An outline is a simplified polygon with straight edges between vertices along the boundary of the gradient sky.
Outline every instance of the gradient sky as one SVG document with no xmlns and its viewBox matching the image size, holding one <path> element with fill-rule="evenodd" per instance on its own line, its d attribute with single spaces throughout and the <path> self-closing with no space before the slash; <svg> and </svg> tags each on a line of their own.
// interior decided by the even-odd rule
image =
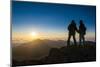
<svg viewBox="0 0 100 67">
<path fill-rule="evenodd" d="M 94 6 L 89 6 L 73 5 L 57 4 L 49 4 L 43 3 L 29 2 L 25 2 L 13 1 L 12 4 L 12 31 L 13 33 L 17 33 L 24 32 L 22 33 L 27 34 L 29 32 L 33 31 L 43 34 L 43 36 L 48 35 L 46 36 L 51 35 L 57 36 L 55 35 L 58 34 L 58 36 L 62 36 L 65 35 L 66 37 L 65 33 L 69 33 L 68 32 L 67 28 L 69 24 L 72 21 L 70 20 L 75 20 L 78 28 L 79 24 L 79 21 L 82 19 L 87 28 L 88 36 L 90 33 L 92 37 L 95 37 L 95 31 L 96 15 L 96 7 Z"/>
</svg>

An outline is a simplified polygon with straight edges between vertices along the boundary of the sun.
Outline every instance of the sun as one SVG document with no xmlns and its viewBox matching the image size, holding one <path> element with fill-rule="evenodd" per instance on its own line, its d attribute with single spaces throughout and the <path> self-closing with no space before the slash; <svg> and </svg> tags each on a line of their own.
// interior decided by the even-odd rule
<svg viewBox="0 0 100 67">
<path fill-rule="evenodd" d="M 30 39 L 32 40 L 40 38 L 39 37 L 39 33 L 34 31 L 32 32 L 30 32 Z"/>
<path fill-rule="evenodd" d="M 37 35 L 37 33 L 35 32 L 31 32 L 31 36 L 36 37 Z"/>
</svg>

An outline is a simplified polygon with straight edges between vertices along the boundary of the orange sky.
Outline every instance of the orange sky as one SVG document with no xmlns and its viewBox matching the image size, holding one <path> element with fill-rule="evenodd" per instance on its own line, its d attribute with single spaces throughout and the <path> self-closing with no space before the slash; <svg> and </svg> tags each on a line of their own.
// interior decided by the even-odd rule
<svg viewBox="0 0 100 67">
<path fill-rule="evenodd" d="M 60 33 L 62 34 L 58 33 L 50 33 L 52 34 L 48 33 L 49 34 L 40 33 L 36 32 L 37 35 L 33 35 L 35 36 L 31 35 L 31 32 L 26 34 L 24 33 L 13 33 L 12 36 L 12 40 L 16 42 L 19 41 L 23 42 L 24 41 L 29 41 L 37 39 L 45 39 L 58 40 L 67 40 L 68 36 L 68 33 Z M 88 32 L 85 37 L 86 37 L 86 40 L 93 41 L 95 41 L 95 33 Z M 77 33 L 76 36 L 77 42 L 79 39 L 79 35 Z M 72 39 L 71 38 L 71 40 L 72 40 Z"/>
</svg>

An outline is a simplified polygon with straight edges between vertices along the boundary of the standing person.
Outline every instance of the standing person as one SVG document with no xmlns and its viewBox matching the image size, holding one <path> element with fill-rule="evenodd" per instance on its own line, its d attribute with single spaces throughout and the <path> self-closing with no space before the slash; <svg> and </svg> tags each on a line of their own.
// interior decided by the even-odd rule
<svg viewBox="0 0 100 67">
<path fill-rule="evenodd" d="M 83 20 L 80 20 L 79 33 L 79 42 L 80 46 L 82 43 L 81 43 L 83 39 L 83 43 L 84 45 L 85 43 L 85 37 L 84 37 L 86 33 L 86 28 L 83 22 Z"/>
<path fill-rule="evenodd" d="M 76 44 L 76 40 L 75 35 L 77 30 L 78 32 L 75 21 L 73 20 L 72 20 L 68 27 L 68 32 L 69 30 L 68 37 L 67 45 L 70 45 L 70 38 L 73 37 L 74 43 L 75 46 Z"/>
</svg>

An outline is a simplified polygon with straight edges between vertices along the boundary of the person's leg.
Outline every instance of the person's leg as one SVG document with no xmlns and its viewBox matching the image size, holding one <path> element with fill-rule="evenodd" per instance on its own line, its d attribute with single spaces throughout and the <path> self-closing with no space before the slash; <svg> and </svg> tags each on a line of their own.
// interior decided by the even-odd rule
<svg viewBox="0 0 100 67">
<path fill-rule="evenodd" d="M 79 34 L 79 45 L 81 45 L 81 38 L 82 40 L 81 34 Z"/>
<path fill-rule="evenodd" d="M 83 40 L 83 45 L 85 45 L 85 39 L 84 35 L 82 36 Z"/>
<path fill-rule="evenodd" d="M 69 34 L 68 36 L 67 45 L 70 45 L 70 41 L 71 35 Z"/>
<path fill-rule="evenodd" d="M 73 35 L 74 45 L 77 45 L 75 35 Z"/>
</svg>

